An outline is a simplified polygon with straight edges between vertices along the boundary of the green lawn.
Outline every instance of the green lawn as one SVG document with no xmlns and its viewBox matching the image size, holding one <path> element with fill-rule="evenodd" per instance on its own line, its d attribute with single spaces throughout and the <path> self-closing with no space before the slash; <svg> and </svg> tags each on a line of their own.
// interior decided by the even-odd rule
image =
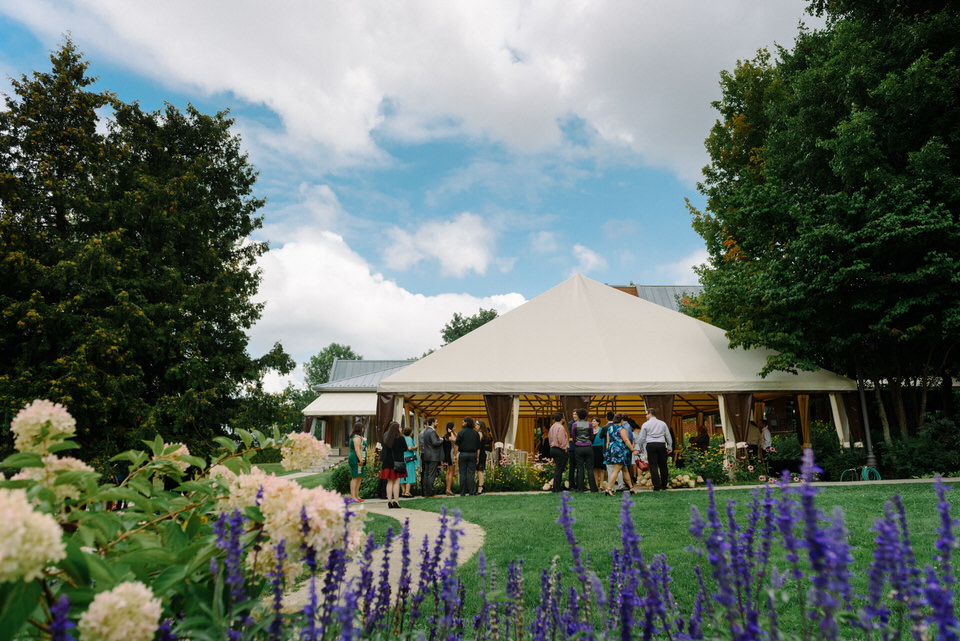
<svg viewBox="0 0 960 641">
<path fill-rule="evenodd" d="M 569 568 L 571 558 L 562 528 L 556 523 L 559 513 L 560 497 L 550 493 L 532 493 L 523 495 L 505 495 L 489 494 L 477 497 L 449 497 L 434 501 L 417 501 L 409 507 L 438 512 L 444 506 L 451 510 L 459 509 L 464 519 L 479 525 L 486 530 L 485 557 L 505 570 L 510 560 L 524 558 L 524 580 L 528 604 L 532 606 L 538 599 L 541 569 L 549 567 L 554 556 L 559 556 L 561 568 Z M 838 506 L 845 515 L 855 566 L 854 588 L 859 594 L 865 591 L 865 575 L 873 553 L 873 523 L 881 516 L 885 501 L 898 492 L 904 503 L 915 553 L 922 564 L 931 560 L 939 519 L 932 484 L 917 484 L 854 486 L 832 486 L 820 488 L 818 508 L 829 514 Z M 696 505 L 705 517 L 707 511 L 708 493 L 702 490 L 639 494 L 631 497 L 635 504 L 631 513 L 636 529 L 643 539 L 642 550 L 648 560 L 662 552 L 672 568 L 673 592 L 685 607 L 695 592 L 694 569 L 698 558 L 686 548 L 694 542 L 688 530 L 692 505 Z M 592 567 L 603 580 L 611 569 L 610 550 L 619 545 L 621 500 L 603 495 L 573 495 L 574 532 L 580 544 L 590 556 Z M 738 522 L 745 523 L 746 505 L 751 499 L 749 489 L 725 489 L 715 493 L 722 515 L 729 500 L 737 501 Z M 475 556 L 461 570 L 471 611 L 470 598 L 478 592 L 477 561 Z"/>
</svg>

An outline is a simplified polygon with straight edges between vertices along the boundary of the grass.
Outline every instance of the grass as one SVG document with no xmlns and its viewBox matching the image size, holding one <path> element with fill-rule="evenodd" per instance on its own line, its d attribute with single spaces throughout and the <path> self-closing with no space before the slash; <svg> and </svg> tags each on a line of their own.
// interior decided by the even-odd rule
<svg viewBox="0 0 960 641">
<path fill-rule="evenodd" d="M 460 510 L 464 520 L 480 525 L 486 532 L 484 550 L 488 563 L 495 561 L 502 578 L 510 560 L 524 559 L 524 579 L 527 604 L 532 607 L 538 600 L 541 569 L 549 568 L 555 556 L 564 572 L 571 566 L 570 552 L 562 528 L 555 523 L 559 515 L 560 497 L 551 493 L 531 493 L 526 495 L 485 495 L 481 497 L 447 497 L 438 501 L 420 501 L 410 507 L 437 512 L 445 505 L 450 510 Z M 864 594 L 866 586 L 866 571 L 872 558 L 874 534 L 871 530 L 876 519 L 881 517 L 884 505 L 893 494 L 899 494 L 904 504 L 915 553 L 921 564 L 931 561 L 939 523 L 935 495 L 930 484 L 834 486 L 820 488 L 817 504 L 822 513 L 831 514 L 835 507 L 844 511 L 853 559 L 855 593 Z M 643 539 L 642 550 L 648 561 L 662 552 L 672 569 L 674 595 L 686 610 L 695 592 L 694 568 L 700 559 L 686 548 L 695 542 L 688 530 L 692 505 L 696 505 L 704 516 L 707 512 L 708 494 L 704 491 L 672 491 L 658 494 L 648 493 L 633 496 L 632 518 L 636 529 Z M 590 557 L 592 569 L 603 579 L 611 569 L 610 551 L 620 544 L 620 499 L 602 495 L 580 494 L 572 497 L 571 504 L 576 522 L 572 528 L 580 545 Z M 723 515 L 728 500 L 736 502 L 738 523 L 746 523 L 747 506 L 752 498 L 749 489 L 724 489 L 716 492 L 718 507 Z M 479 588 L 477 557 L 460 568 L 470 610 Z"/>
</svg>

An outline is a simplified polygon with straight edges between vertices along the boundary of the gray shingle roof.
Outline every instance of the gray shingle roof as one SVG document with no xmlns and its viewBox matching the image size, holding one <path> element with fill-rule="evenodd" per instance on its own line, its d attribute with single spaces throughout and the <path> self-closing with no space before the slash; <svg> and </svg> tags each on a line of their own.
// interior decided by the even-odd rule
<svg viewBox="0 0 960 641">
<path fill-rule="evenodd" d="M 411 360 L 336 360 L 331 370 L 330 382 L 312 388 L 313 390 L 322 392 L 339 390 L 354 391 L 376 391 L 378 385 L 381 380 L 415 362 Z"/>
<path fill-rule="evenodd" d="M 654 286 L 636 285 L 637 294 L 640 298 L 675 311 L 680 311 L 677 302 L 677 298 L 686 295 L 696 295 L 702 292 L 702 286 L 698 285 L 680 286 Z"/>
</svg>

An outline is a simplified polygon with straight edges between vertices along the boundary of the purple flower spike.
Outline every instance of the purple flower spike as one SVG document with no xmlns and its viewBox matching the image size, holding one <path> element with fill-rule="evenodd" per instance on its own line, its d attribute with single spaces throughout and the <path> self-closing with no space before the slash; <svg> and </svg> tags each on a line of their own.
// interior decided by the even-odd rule
<svg viewBox="0 0 960 641">
<path fill-rule="evenodd" d="M 68 631 L 76 626 L 69 618 L 69 614 L 70 602 L 66 595 L 61 595 L 59 599 L 50 607 L 50 617 L 49 632 L 51 641 L 72 641 L 72 636 Z"/>
</svg>

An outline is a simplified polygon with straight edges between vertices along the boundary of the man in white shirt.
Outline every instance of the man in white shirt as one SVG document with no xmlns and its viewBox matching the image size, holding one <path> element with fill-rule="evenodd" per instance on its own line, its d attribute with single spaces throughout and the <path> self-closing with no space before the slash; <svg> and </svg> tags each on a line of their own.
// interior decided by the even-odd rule
<svg viewBox="0 0 960 641">
<path fill-rule="evenodd" d="M 642 426 L 636 447 L 646 449 L 653 487 L 654 491 L 666 490 L 668 481 L 667 460 L 673 449 L 673 440 L 672 435 L 666 423 L 656 417 L 656 411 L 649 407 L 646 412 L 647 420 Z"/>
</svg>

